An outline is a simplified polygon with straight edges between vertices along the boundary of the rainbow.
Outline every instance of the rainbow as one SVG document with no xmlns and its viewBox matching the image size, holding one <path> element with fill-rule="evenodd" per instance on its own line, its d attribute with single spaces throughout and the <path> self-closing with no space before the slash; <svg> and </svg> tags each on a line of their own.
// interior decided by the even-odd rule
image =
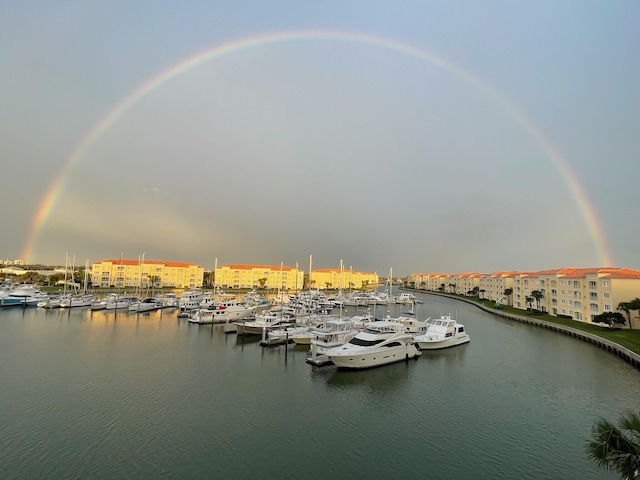
<svg viewBox="0 0 640 480">
<path fill-rule="evenodd" d="M 472 73 L 426 49 L 416 47 L 394 40 L 362 33 L 314 30 L 279 32 L 253 36 L 229 42 L 206 50 L 182 61 L 150 79 L 132 92 L 110 110 L 89 132 L 84 139 L 75 149 L 46 191 L 38 207 L 33 219 L 21 258 L 30 263 L 39 231 L 44 225 L 63 189 L 66 177 L 96 140 L 100 137 L 134 105 L 152 91 L 174 78 L 209 61 L 242 51 L 292 41 L 341 41 L 365 44 L 386 49 L 424 61 L 453 74 L 473 85 L 504 108 L 531 136 L 561 174 L 576 202 L 598 251 L 602 266 L 613 266 L 612 257 L 608 251 L 604 235 L 586 193 L 563 155 L 528 116 L 503 94 Z"/>
</svg>

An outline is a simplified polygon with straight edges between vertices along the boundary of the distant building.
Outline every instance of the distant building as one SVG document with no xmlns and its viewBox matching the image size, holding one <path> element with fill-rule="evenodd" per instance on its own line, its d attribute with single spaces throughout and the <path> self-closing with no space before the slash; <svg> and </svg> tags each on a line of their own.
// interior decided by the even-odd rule
<svg viewBox="0 0 640 480">
<path fill-rule="evenodd" d="M 618 304 L 640 298 L 640 270 L 624 268 L 563 268 L 534 272 L 501 271 L 490 274 L 466 274 L 424 273 L 410 274 L 405 281 L 418 289 L 437 292 L 467 294 L 477 285 L 478 296 L 525 310 L 534 308 L 555 316 L 560 315 L 570 317 L 575 320 L 592 322 L 595 316 L 605 312 L 616 311 Z M 542 297 L 537 301 L 534 296 L 533 291 L 541 292 Z M 509 296 L 504 291 L 512 291 Z"/>
<path fill-rule="evenodd" d="M 0 265 L 6 265 L 4 266 L 13 265 L 25 265 L 25 261 L 20 259 L 12 260 L 7 259 L 5 260 L 0 260 Z"/>
<path fill-rule="evenodd" d="M 119 288 L 134 287 L 144 288 L 155 287 L 193 288 L 203 286 L 204 268 L 195 264 L 180 262 L 148 260 L 143 261 L 124 259 L 109 259 L 92 264 L 91 271 L 92 286 L 97 287 L 115 287 Z"/>
<path fill-rule="evenodd" d="M 7 264 L 10 266 L 5 266 L 1 268 L 0 269 L 0 273 L 10 275 L 18 275 L 18 276 L 26 274 L 28 271 L 19 267 L 15 266 L 12 265 L 14 264 Z"/>
<path fill-rule="evenodd" d="M 287 266 L 273 265 L 231 264 L 220 267 L 217 267 L 215 271 L 215 285 L 222 288 L 241 289 L 263 288 L 295 290 L 303 288 L 304 276 L 304 272 L 297 268 Z"/>
<path fill-rule="evenodd" d="M 375 273 L 371 273 L 361 272 L 336 268 L 329 268 L 327 269 L 319 269 L 311 271 L 310 282 L 310 287 L 317 289 L 341 289 L 345 290 L 353 288 L 358 289 L 376 286 L 379 282 L 379 276 Z"/>
</svg>

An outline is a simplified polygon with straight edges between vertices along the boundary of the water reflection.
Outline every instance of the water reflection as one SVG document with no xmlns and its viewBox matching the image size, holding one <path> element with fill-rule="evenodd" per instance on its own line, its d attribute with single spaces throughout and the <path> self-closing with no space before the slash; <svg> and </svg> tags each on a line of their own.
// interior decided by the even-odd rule
<svg viewBox="0 0 640 480">
<path fill-rule="evenodd" d="M 471 347 L 470 343 L 464 344 L 449 348 L 436 350 L 422 350 L 420 358 L 421 362 L 453 364 L 459 365 L 457 364 L 463 365 L 466 352 L 469 347 Z"/>
<path fill-rule="evenodd" d="M 417 360 L 409 360 L 379 367 L 362 370 L 339 370 L 335 366 L 329 367 L 323 367 L 326 371 L 326 384 L 329 389 L 346 390 L 363 389 L 370 393 L 374 393 L 380 395 L 384 395 L 396 391 L 400 385 L 406 382 L 412 369 Z"/>
</svg>

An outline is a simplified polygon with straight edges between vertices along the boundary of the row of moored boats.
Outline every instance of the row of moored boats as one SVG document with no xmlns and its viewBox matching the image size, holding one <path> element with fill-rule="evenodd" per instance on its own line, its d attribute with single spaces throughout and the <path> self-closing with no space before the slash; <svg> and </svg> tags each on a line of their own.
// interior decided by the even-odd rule
<svg viewBox="0 0 640 480">
<path fill-rule="evenodd" d="M 358 369 L 367 368 L 419 357 L 421 351 L 447 348 L 469 342 L 469 337 L 463 326 L 449 315 L 418 321 L 411 312 L 401 316 L 376 320 L 370 311 L 344 318 L 343 307 L 352 301 L 345 296 L 331 298 L 318 291 L 300 292 L 294 295 L 278 295 L 271 301 L 252 290 L 238 299 L 236 295 L 197 289 L 187 290 L 180 296 L 170 293 L 159 296 L 143 298 L 112 293 L 99 300 L 91 294 L 75 294 L 63 293 L 50 296 L 31 285 L 13 285 L 6 283 L 0 286 L 0 306 L 37 306 L 43 308 L 65 308 L 84 307 L 93 310 L 126 310 L 130 312 L 147 312 L 165 308 L 178 308 L 180 317 L 186 317 L 190 323 L 208 324 L 223 323 L 225 333 L 236 333 L 240 335 L 262 335 L 262 345 L 289 343 L 309 346 L 308 362 L 315 365 L 334 364 L 340 368 Z M 404 292 L 394 297 L 395 303 L 416 302 L 412 293 Z M 352 305 L 377 305 L 357 301 Z M 340 309 L 339 315 L 331 312 L 336 308 Z"/>
</svg>

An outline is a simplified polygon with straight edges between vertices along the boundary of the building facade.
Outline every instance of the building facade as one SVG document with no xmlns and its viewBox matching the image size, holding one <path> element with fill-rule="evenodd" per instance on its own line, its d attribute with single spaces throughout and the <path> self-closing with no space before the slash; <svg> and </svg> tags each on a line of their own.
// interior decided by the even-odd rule
<svg viewBox="0 0 640 480">
<path fill-rule="evenodd" d="M 320 289 L 359 289 L 371 287 L 379 284 L 379 276 L 375 273 L 359 272 L 351 270 L 347 271 L 337 268 L 329 268 L 327 269 L 318 269 L 312 271 L 309 281 L 311 288 Z"/>
<path fill-rule="evenodd" d="M 605 312 L 616 311 L 618 304 L 640 298 L 640 270 L 624 268 L 562 268 L 533 272 L 524 272 L 502 271 L 489 274 L 455 274 L 433 273 L 413 274 L 406 278 L 406 283 L 411 284 L 416 288 L 428 291 L 469 295 L 477 281 L 478 297 L 509 305 L 522 310 L 537 309 L 554 316 L 562 316 L 581 321 L 592 322 L 595 316 Z M 638 328 L 638 318 L 633 318 L 634 328 Z"/>
<path fill-rule="evenodd" d="M 108 259 L 92 264 L 91 273 L 92 285 L 96 287 L 137 288 L 163 287 L 184 288 L 194 288 L 203 286 L 204 268 L 195 264 L 179 262 L 147 260 L 143 262 L 139 260 L 121 259 Z"/>
<path fill-rule="evenodd" d="M 303 288 L 304 280 L 304 272 L 296 267 L 267 265 L 235 264 L 231 264 L 215 268 L 215 283 L 217 287 L 236 289 L 243 289 L 264 288 L 285 290 L 297 290 Z"/>
</svg>

